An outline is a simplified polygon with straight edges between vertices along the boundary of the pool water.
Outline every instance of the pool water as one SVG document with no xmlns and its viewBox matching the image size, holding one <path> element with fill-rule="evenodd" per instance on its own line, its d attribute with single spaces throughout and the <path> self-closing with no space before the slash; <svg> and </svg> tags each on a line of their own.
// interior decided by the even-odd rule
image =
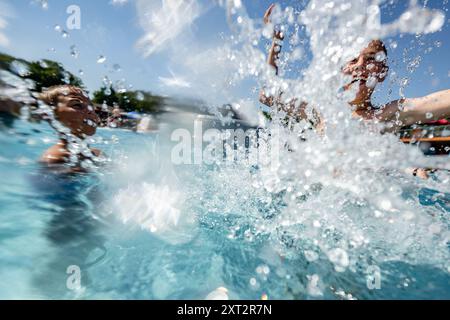
<svg viewBox="0 0 450 320">
<path fill-rule="evenodd" d="M 254 232 L 268 221 L 274 221 L 284 206 L 281 197 L 273 196 L 270 206 L 262 204 L 264 195 L 256 192 L 253 196 L 247 187 L 237 191 L 234 184 L 227 185 L 222 178 L 234 168 L 200 167 L 186 167 L 171 171 L 170 165 L 158 158 L 154 147 L 159 134 L 137 134 L 130 131 L 99 129 L 95 144 L 111 159 L 110 163 L 91 173 L 81 174 L 58 174 L 41 167 L 36 160 L 55 140 L 55 135 L 47 124 L 2 117 L 0 126 L 0 299 L 203 299 L 217 287 L 226 287 L 231 299 L 358 299 L 390 298 L 405 299 L 450 299 L 450 276 L 448 270 L 433 264 L 411 263 L 401 257 L 379 263 L 381 285 L 379 289 L 369 289 L 366 265 L 338 271 L 330 261 L 320 254 L 314 259 L 304 253 L 307 245 L 276 228 L 269 232 Z M 429 189 L 423 189 L 418 193 L 425 212 L 427 207 L 450 212 L 450 197 Z M 80 270 L 80 285 L 73 286 L 73 265 Z M 133 159 L 132 170 L 126 168 L 127 159 Z M 240 171 L 243 180 L 247 177 Z"/>
</svg>

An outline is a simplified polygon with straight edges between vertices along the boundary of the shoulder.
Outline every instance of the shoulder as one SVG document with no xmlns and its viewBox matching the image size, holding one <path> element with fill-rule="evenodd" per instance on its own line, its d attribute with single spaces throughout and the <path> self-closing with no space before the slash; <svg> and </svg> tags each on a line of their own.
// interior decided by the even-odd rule
<svg viewBox="0 0 450 320">
<path fill-rule="evenodd" d="M 70 154 L 68 150 L 63 147 L 59 145 L 54 145 L 45 151 L 40 160 L 40 162 L 50 164 L 58 164 L 67 162 L 69 159 Z"/>
</svg>

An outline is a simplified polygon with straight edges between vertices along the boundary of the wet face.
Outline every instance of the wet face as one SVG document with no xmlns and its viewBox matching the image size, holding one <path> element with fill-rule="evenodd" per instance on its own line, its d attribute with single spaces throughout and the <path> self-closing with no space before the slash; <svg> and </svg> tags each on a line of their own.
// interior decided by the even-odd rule
<svg viewBox="0 0 450 320">
<path fill-rule="evenodd" d="M 372 94 L 377 84 L 384 81 L 387 75 L 388 69 L 386 52 L 380 41 L 373 41 L 364 49 L 363 49 L 358 57 L 348 62 L 342 70 L 344 74 L 351 77 L 351 82 L 346 85 L 343 89 L 347 90 L 356 85 L 358 86 L 357 94 L 351 104 L 360 105 L 369 103 Z"/>
<path fill-rule="evenodd" d="M 95 112 L 90 100 L 82 94 L 74 92 L 66 95 L 60 95 L 57 100 L 57 105 L 55 109 L 55 116 L 63 125 L 70 129 L 73 134 L 81 138 L 85 136 L 91 136 L 95 134 L 98 123 L 99 124 L 100 120 L 98 116 Z"/>
</svg>

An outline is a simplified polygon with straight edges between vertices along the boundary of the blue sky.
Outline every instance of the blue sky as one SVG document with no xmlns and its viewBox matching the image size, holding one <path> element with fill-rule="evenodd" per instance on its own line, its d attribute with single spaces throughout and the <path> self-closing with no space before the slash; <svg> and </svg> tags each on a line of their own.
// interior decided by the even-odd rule
<svg viewBox="0 0 450 320">
<path fill-rule="evenodd" d="M 176 94 L 173 88 L 165 86 L 161 78 L 171 78 L 171 72 L 176 72 L 176 63 L 173 55 L 169 55 L 166 49 L 145 58 L 135 44 L 146 33 L 139 21 L 139 17 L 135 0 L 130 0 L 122 5 L 113 5 L 111 0 L 79 1 L 69 0 L 48 0 L 48 9 L 43 9 L 37 0 L 0 0 L 0 6 L 8 23 L 7 27 L 2 31 L 9 40 L 9 45 L 5 46 L 0 45 L 0 51 L 30 60 L 38 60 L 44 58 L 59 61 L 70 71 L 77 74 L 79 70 L 83 70 L 82 78 L 88 89 L 92 91 L 99 88 L 105 75 L 114 80 L 123 78 L 136 89 L 145 90 L 163 94 Z M 420 66 L 413 75 L 409 86 L 405 89 L 406 96 L 421 96 L 434 91 L 450 88 L 450 58 L 450 34 L 448 6 L 445 0 L 429 0 L 426 6 L 443 9 L 446 14 L 446 21 L 442 31 L 422 37 L 425 45 L 420 46 L 413 35 L 406 35 L 402 38 L 386 39 L 388 44 L 391 39 L 397 42 L 397 48 L 388 50 L 392 69 L 401 75 L 407 75 L 402 56 L 403 49 L 412 48 L 407 56 L 410 60 L 419 54 L 423 57 Z M 202 6 L 201 16 L 182 33 L 178 41 L 191 45 L 209 47 L 220 46 L 223 42 L 222 37 L 230 34 L 223 8 L 213 5 L 213 1 L 199 0 Z M 67 17 L 66 8 L 74 3 L 81 8 L 81 30 L 69 30 L 69 38 L 63 38 L 59 32 L 55 31 L 55 24 L 64 28 Z M 259 18 L 272 1 L 266 0 L 242 0 L 251 18 Z M 391 6 L 389 11 L 382 9 L 382 23 L 397 18 L 407 5 L 407 1 L 398 1 L 397 5 Z M 282 7 L 289 5 L 300 7 L 306 1 L 278 1 Z M 376 99 L 384 101 L 389 85 L 385 83 Z M 70 50 L 71 45 L 75 45 L 79 54 L 78 58 L 71 57 Z M 398 87 L 394 86 L 388 99 L 398 98 Z M 104 64 L 97 64 L 97 58 L 103 54 L 107 59 Z M 121 71 L 113 71 L 113 64 L 121 65 Z M 246 84 L 241 90 L 250 92 L 250 85 Z M 431 47 L 432 51 L 424 55 L 424 50 Z M 157 3 L 161 0 L 150 0 Z"/>
</svg>

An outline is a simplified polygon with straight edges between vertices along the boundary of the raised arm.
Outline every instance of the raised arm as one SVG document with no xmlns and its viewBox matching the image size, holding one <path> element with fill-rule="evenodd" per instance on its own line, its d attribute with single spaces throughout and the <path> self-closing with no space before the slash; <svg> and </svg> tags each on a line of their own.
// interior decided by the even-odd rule
<svg viewBox="0 0 450 320">
<path fill-rule="evenodd" d="M 270 107 L 275 107 L 283 111 L 291 118 L 298 120 L 306 119 L 311 121 L 311 122 L 319 133 L 324 133 L 325 124 L 321 114 L 314 108 L 312 108 L 312 115 L 308 116 L 306 112 L 307 103 L 294 98 L 284 102 L 282 98 L 283 93 L 281 92 L 275 95 L 269 94 L 263 89 L 260 90 L 259 98 L 260 102 Z M 275 71 L 275 74 L 278 75 L 278 62 L 284 38 L 284 34 L 279 30 L 274 30 L 272 43 L 269 52 L 267 62 Z M 264 22 L 266 25 L 270 23 L 270 17 L 275 6 L 276 5 L 272 3 L 265 13 L 264 18 Z"/>
<path fill-rule="evenodd" d="M 385 106 L 384 110 L 379 116 L 380 119 L 384 121 L 393 121 L 398 120 L 398 127 L 430 122 L 442 119 L 450 118 L 450 89 L 440 91 L 421 98 L 416 98 L 399 100 L 392 102 Z"/>
<path fill-rule="evenodd" d="M 274 68 L 276 76 L 278 74 L 278 66 L 277 64 L 281 50 L 284 37 L 283 33 L 280 31 L 275 31 L 274 29 L 272 44 L 269 51 L 267 62 L 270 66 Z M 261 88 L 259 98 L 260 102 L 270 107 L 272 107 L 278 98 L 276 98 L 272 95 L 267 95 L 264 89 Z M 266 25 L 270 23 L 270 17 L 274 8 L 275 8 L 275 4 L 271 4 L 265 13 L 264 18 L 264 22 Z"/>
<path fill-rule="evenodd" d="M 277 30 L 274 30 L 272 44 L 269 51 L 268 59 L 267 63 L 275 69 L 276 76 L 277 74 L 278 76 L 278 68 L 277 61 L 278 61 L 282 46 L 282 42 L 284 39 L 284 35 L 281 31 Z M 275 4 L 272 4 L 267 10 L 264 16 L 264 22 L 266 25 L 270 23 L 270 17 L 274 8 L 275 8 Z"/>
</svg>

